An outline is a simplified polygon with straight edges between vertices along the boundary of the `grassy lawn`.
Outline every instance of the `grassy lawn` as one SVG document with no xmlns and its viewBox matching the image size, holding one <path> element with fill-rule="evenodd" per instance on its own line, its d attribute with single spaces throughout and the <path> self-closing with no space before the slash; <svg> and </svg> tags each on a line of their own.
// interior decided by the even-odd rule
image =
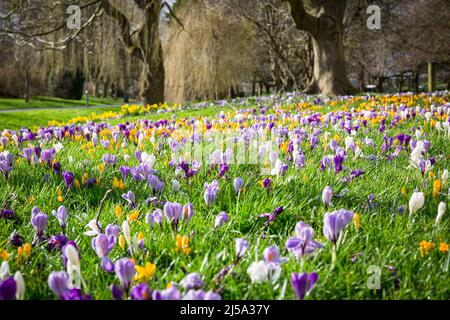
<svg viewBox="0 0 450 320">
<path fill-rule="evenodd" d="M 32 128 L 43 125 L 46 126 L 49 121 L 57 120 L 58 121 L 66 121 L 78 116 L 87 116 L 93 113 L 101 114 L 101 113 L 109 111 L 119 111 L 120 107 L 110 106 L 112 107 L 81 108 L 72 108 L 53 110 L 29 110 L 21 112 L 0 112 L 0 130 L 6 129 L 6 128 L 14 130 L 20 129 L 22 126 Z"/>
<path fill-rule="evenodd" d="M 51 272 L 65 270 L 60 250 L 49 248 L 50 239 L 44 238 L 32 248 L 28 258 L 19 256 L 18 249 L 8 241 L 12 233 L 20 234 L 28 244 L 33 241 L 35 231 L 30 221 L 32 207 L 37 206 L 49 217 L 44 235 L 48 237 L 63 233 L 77 244 L 82 278 L 87 282 L 81 291 L 91 294 L 94 299 L 111 299 L 111 284 L 120 284 L 117 276 L 104 270 L 98 252 L 93 249 L 91 238 L 83 233 L 89 230 L 86 226 L 101 210 L 100 225 L 130 226 L 130 239 L 141 239 L 141 246 L 125 241 L 126 227 L 120 228 L 120 235 L 106 256 L 114 262 L 126 258 L 133 258 L 136 265 L 143 266 L 150 262 L 157 267 L 147 278 L 133 278 L 133 286 L 143 283 L 153 290 L 161 290 L 176 282 L 183 295 L 188 292 L 180 283 L 187 274 L 197 272 L 204 283 L 202 289 L 221 293 L 224 299 L 296 299 L 290 280 L 292 272 L 317 272 L 320 278 L 307 299 L 449 299 L 448 253 L 439 246 L 449 242 L 449 222 L 445 215 L 439 226 L 434 226 L 439 202 L 448 203 L 448 181 L 442 178 L 442 186 L 436 189 L 436 182 L 449 167 L 450 144 L 448 138 L 427 122 L 424 115 L 406 116 L 400 112 L 390 112 L 391 100 L 398 106 L 409 103 L 407 98 L 392 97 L 383 101 L 384 106 L 376 108 L 376 116 L 350 136 L 363 151 L 359 157 L 348 147 L 342 172 L 331 167 L 322 171 L 319 166 L 324 156 L 335 154 L 329 145 L 332 138 L 344 151 L 349 135 L 340 125 L 341 112 L 333 112 L 316 124 L 314 119 L 315 109 L 302 111 L 306 116 L 302 124 L 296 118 L 299 113 L 293 106 L 276 114 L 270 109 L 266 115 L 240 120 L 227 108 L 212 106 L 197 110 L 185 110 L 175 113 L 176 121 L 161 125 L 153 137 L 143 124 L 134 125 L 136 119 L 171 118 L 174 113 L 154 114 L 110 120 L 105 127 L 76 129 L 76 138 L 38 138 L 23 143 L 22 148 L 41 146 L 44 151 L 60 143 L 62 147 L 55 157 L 63 170 L 73 173 L 78 183 L 67 188 L 60 173 L 44 162 L 35 164 L 18 157 L 22 152 L 11 139 L 2 149 L 14 154 L 14 166 L 7 179 L 0 174 L 0 203 L 14 210 L 15 218 L 0 220 L 0 246 L 12 272 L 21 270 L 26 284 L 26 299 L 52 299 L 56 297 L 47 284 Z M 218 177 L 219 168 L 210 166 L 209 146 L 216 148 L 222 141 L 209 135 L 204 137 L 205 160 L 196 174 L 189 178 L 168 163 L 173 155 L 174 141 L 180 141 L 180 153 L 189 152 L 191 143 L 181 144 L 180 135 L 191 129 L 191 122 L 183 120 L 193 116 L 219 127 L 223 133 L 232 127 L 232 134 L 239 139 L 250 130 L 274 121 L 274 128 L 288 128 L 290 133 L 281 137 L 283 146 L 291 141 L 291 135 L 318 134 L 316 147 L 311 148 L 310 137 L 299 142 L 305 157 L 303 165 L 299 167 L 290 157 L 289 149 L 275 148 L 288 169 L 283 175 L 266 175 L 256 163 L 231 164 L 224 177 Z M 431 145 L 422 158 L 437 160 L 430 169 L 434 174 L 424 174 L 410 163 L 411 146 L 401 146 L 396 157 L 388 158 L 400 146 L 396 138 L 400 133 L 409 134 L 420 125 L 423 129 L 422 140 L 427 139 Z M 277 266 L 281 271 L 278 279 L 251 280 L 249 266 L 262 259 L 264 250 L 270 246 L 277 246 L 285 262 Z M 324 245 L 311 254 L 298 258 L 286 248 L 286 241 L 296 234 L 294 229 L 299 220 L 309 224 L 316 233 L 311 238 Z M 350 210 L 358 214 L 340 233 L 335 263 L 332 257 L 333 245 L 323 232 L 325 211 Z M 175 227 L 166 215 L 161 224 L 148 222 L 148 214 L 165 207 L 159 201 L 192 204 L 195 213 L 190 222 L 182 220 Z M 156 192 L 146 179 L 140 180 L 131 174 L 123 176 L 119 167 L 144 168 L 134 154 L 139 150 L 155 155 L 154 174 L 166 187 Z M 415 189 L 424 193 L 423 208 L 412 214 L 398 210 L 407 205 Z M 103 112 L 111 109 L 67 110 L 47 114 L 49 120 L 64 120 L 77 116 L 76 112 Z M 63 204 L 69 212 L 67 227 L 63 231 L 51 213 Z M 218 179 L 219 187 L 215 200 L 207 204 L 204 199 L 205 184 Z M 18 126 L 26 121 L 43 121 L 44 110 L 22 113 L 16 121 Z M 250 246 L 241 259 L 236 260 L 235 238 L 245 238 Z M 371 267 L 379 268 L 379 289 L 368 288 Z M 119 132 L 118 123 L 129 122 L 130 139 L 121 134 L 115 142 L 113 132 Z M 322 203 L 322 192 L 325 186 L 331 186 L 334 194 L 328 208 Z M 261 213 L 270 213 L 281 206 L 285 209 L 268 225 Z M 84 129 L 99 133 L 99 143 L 93 144 L 83 137 Z M 214 227 L 219 212 L 226 212 L 230 219 L 220 227 Z M 429 110 L 431 102 L 447 111 L 446 99 L 435 98 L 424 106 Z M 348 112 L 352 124 L 366 119 L 362 112 Z M 176 239 L 178 234 L 188 237 L 188 251 L 183 251 Z M 234 190 L 233 180 L 242 176 L 245 185 L 238 195 Z M 117 165 L 104 165 L 104 154 L 117 155 Z M 129 190 L 135 194 L 135 208 L 121 196 Z M 234 263 L 233 270 L 217 281 L 222 269 Z M 419 245 L 424 240 L 431 242 L 429 252 L 420 251 Z M 271 177 L 271 187 L 264 189 L 259 181 Z M 355 170 L 363 170 L 363 175 L 350 179 L 346 179 Z M 174 178 L 180 183 L 179 191 L 171 188 Z M 356 102 L 344 102 L 341 108 L 350 109 Z M 142 145 L 137 144 L 136 133 L 143 133 Z M 412 113 L 420 102 L 415 102 L 406 111 Z M 320 106 L 325 110 L 335 110 L 337 105 Z M 386 128 L 380 134 L 380 124 L 386 118 Z M 86 179 L 95 177 L 97 182 L 89 185 Z M 154 203 L 145 200 L 154 196 L 159 200 Z M 372 110 L 371 103 L 366 103 L 364 111 Z M 112 190 L 101 205 L 105 192 Z M 387 145 L 389 137 L 393 137 L 392 145 Z M 431 121 L 439 120 L 436 112 Z M 396 116 L 404 118 L 395 123 Z M 102 141 L 110 141 L 106 147 Z"/>
<path fill-rule="evenodd" d="M 59 108 L 63 107 L 84 106 L 86 102 L 85 97 L 81 100 L 72 100 L 50 97 L 36 97 L 31 99 L 27 104 L 24 99 L 18 98 L 3 98 L 3 96 L 0 100 L 0 110 L 24 109 L 29 108 Z M 90 106 L 121 104 L 123 101 L 123 99 L 106 98 L 100 98 L 92 97 L 89 102 Z"/>
</svg>

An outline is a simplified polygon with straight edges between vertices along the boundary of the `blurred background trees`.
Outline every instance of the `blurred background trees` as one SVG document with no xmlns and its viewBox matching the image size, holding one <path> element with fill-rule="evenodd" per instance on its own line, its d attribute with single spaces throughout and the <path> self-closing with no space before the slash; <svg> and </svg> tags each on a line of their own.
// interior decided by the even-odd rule
<svg viewBox="0 0 450 320">
<path fill-rule="evenodd" d="M 336 1 L 336 6 L 313 0 L 171 0 L 89 0 L 67 1 L 43 0 L 2 0 L 0 4 L 0 95 L 28 99 L 34 96 L 48 95 L 79 100 L 86 90 L 92 96 L 140 99 L 143 103 L 155 103 L 164 101 L 179 102 L 194 100 L 231 98 L 243 95 L 254 95 L 302 89 L 312 93 L 352 93 L 348 80 L 359 91 L 415 91 L 428 90 L 428 74 L 434 75 L 429 88 L 445 89 L 450 85 L 450 13 L 448 0 L 366 0 Z M 336 30 L 324 23 L 322 30 L 329 30 L 319 36 L 313 26 L 305 27 L 306 20 L 302 9 L 316 22 L 334 17 L 341 21 Z M 367 6 L 376 4 L 381 8 L 381 30 L 367 29 Z M 81 29 L 67 29 L 68 5 L 78 5 L 81 13 Z M 335 83 L 319 80 L 334 72 L 332 64 L 337 64 L 339 70 L 333 79 L 342 79 Z M 342 39 L 342 44 L 333 42 L 337 31 Z M 320 37 L 326 37 L 328 45 L 320 44 Z"/>
</svg>

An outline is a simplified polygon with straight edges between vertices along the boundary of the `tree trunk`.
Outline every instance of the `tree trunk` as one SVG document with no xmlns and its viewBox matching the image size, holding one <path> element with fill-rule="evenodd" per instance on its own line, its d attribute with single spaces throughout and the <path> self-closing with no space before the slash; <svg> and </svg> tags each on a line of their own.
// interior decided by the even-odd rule
<svg viewBox="0 0 450 320">
<path fill-rule="evenodd" d="M 164 75 L 165 73 L 163 61 L 163 52 L 160 38 L 159 27 L 160 15 L 163 5 L 163 1 L 151 1 L 135 0 L 134 2 L 144 16 L 144 22 L 137 30 L 133 30 L 131 23 L 131 18 L 129 18 L 119 10 L 114 7 L 111 0 L 103 0 L 103 7 L 106 13 L 116 20 L 121 30 L 121 36 L 122 40 L 129 50 L 129 55 L 133 56 L 142 61 L 143 67 L 141 75 L 141 80 L 140 95 L 145 106 L 146 105 L 160 103 L 164 101 Z"/>
<path fill-rule="evenodd" d="M 346 5 L 346 1 L 328 1 L 310 0 L 306 1 L 298 0 L 289 0 L 290 6 L 291 14 L 296 24 L 297 28 L 309 32 L 312 36 L 314 59 L 314 63 L 313 78 L 304 92 L 311 94 L 320 93 L 328 95 L 337 95 L 354 94 L 356 91 L 347 78 L 344 55 L 343 38 L 344 30 L 343 21 Z M 308 13 L 305 9 L 304 2 L 307 3 Z"/>
<path fill-rule="evenodd" d="M 383 76 L 378 76 L 377 79 L 377 83 L 376 88 L 377 86 L 377 91 L 378 93 L 382 93 L 383 91 L 383 83 L 385 79 Z"/>
<path fill-rule="evenodd" d="M 435 63 L 431 62 L 428 62 L 428 92 L 432 92 L 435 91 L 436 85 L 435 74 L 436 76 L 435 67 Z"/>
<path fill-rule="evenodd" d="M 402 92 L 402 90 L 404 82 L 404 78 L 403 73 L 400 74 L 399 85 L 399 92 Z"/>
<path fill-rule="evenodd" d="M 414 91 L 418 93 L 419 91 L 420 72 L 420 66 L 417 66 L 414 71 L 413 81 L 414 85 Z"/>
</svg>

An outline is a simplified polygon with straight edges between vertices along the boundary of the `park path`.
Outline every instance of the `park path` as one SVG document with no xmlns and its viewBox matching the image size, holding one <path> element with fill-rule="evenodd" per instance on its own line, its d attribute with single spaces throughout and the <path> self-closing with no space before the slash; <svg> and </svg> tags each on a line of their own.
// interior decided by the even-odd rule
<svg viewBox="0 0 450 320">
<path fill-rule="evenodd" d="M 21 112 L 30 111 L 38 111 L 53 110 L 57 110 L 78 109 L 89 109 L 93 108 L 112 107 L 120 107 L 124 104 L 114 104 L 110 105 L 104 104 L 106 105 L 97 105 L 86 107 L 85 105 L 79 106 L 72 106 L 58 107 L 38 108 L 28 108 L 10 109 L 6 109 L 0 110 L 0 113 Z"/>
</svg>

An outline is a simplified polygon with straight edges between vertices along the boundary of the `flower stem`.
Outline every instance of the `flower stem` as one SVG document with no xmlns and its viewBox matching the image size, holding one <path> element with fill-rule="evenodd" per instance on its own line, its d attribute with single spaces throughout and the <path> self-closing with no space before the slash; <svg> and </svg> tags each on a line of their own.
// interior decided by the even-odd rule
<svg viewBox="0 0 450 320">
<path fill-rule="evenodd" d="M 336 245 L 333 245 L 332 252 L 332 264 L 335 265 L 336 263 L 337 257 L 336 250 L 337 252 L 336 248 Z"/>
</svg>

